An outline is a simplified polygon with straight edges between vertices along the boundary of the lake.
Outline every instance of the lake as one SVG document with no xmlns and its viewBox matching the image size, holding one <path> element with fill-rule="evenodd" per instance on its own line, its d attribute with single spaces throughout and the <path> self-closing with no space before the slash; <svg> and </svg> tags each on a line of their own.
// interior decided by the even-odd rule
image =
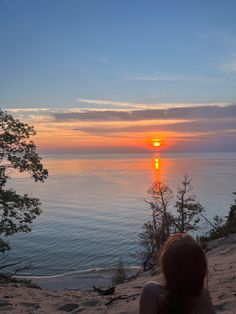
<svg viewBox="0 0 236 314">
<path fill-rule="evenodd" d="M 14 262 L 31 263 L 31 268 L 21 273 L 33 275 L 53 275 L 86 270 L 94 268 L 102 268 L 116 266 L 121 257 L 126 265 L 137 265 L 138 261 L 130 255 L 139 248 L 138 237 L 142 226 L 150 217 L 150 211 L 143 199 L 148 198 L 147 189 L 156 178 L 168 184 L 175 190 L 185 173 L 193 176 L 194 193 L 206 209 L 206 216 L 211 218 L 216 214 L 224 216 L 228 213 L 229 207 L 233 200 L 232 192 L 236 191 L 236 153 L 212 153 L 198 154 L 155 154 L 77 155 L 51 155 L 43 156 L 44 165 L 49 171 L 50 177 L 43 183 L 35 183 L 25 175 L 21 176 L 13 174 L 13 178 L 8 186 L 14 187 L 19 193 L 29 193 L 41 199 L 43 211 L 33 224 L 32 232 L 27 234 L 19 234 L 9 237 L 12 249 L 5 257 L 6 262 Z M 201 227 L 201 233 L 209 227 L 204 222 Z"/>
</svg>

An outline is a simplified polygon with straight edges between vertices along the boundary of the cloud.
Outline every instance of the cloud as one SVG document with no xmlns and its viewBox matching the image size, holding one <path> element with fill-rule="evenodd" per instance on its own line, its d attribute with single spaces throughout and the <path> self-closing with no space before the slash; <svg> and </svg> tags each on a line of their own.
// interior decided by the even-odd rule
<svg viewBox="0 0 236 314">
<path fill-rule="evenodd" d="M 134 110 L 125 111 L 117 110 L 116 111 L 108 110 L 100 111 L 96 110 L 80 112 L 73 112 L 73 111 L 61 113 L 62 112 L 50 113 L 56 121 L 126 121 L 157 120 L 191 119 L 202 119 L 225 118 L 229 117 L 236 116 L 236 105 L 231 105 L 222 107 L 220 106 L 212 106 L 190 107 L 186 107 L 163 109 L 156 109 Z"/>
<path fill-rule="evenodd" d="M 9 109 L 16 117 L 30 124 L 33 124 L 38 132 L 37 139 L 42 147 L 46 149 L 58 147 L 58 150 L 62 151 L 70 149 L 79 149 L 84 145 L 84 150 L 88 152 L 96 142 L 101 150 L 106 147 L 112 151 L 114 146 L 119 151 L 127 151 L 122 145 L 129 147 L 143 147 L 144 150 L 149 147 L 144 148 L 144 142 L 156 136 L 160 136 L 168 143 L 167 148 L 170 152 L 171 149 L 178 151 L 195 149 L 196 150 L 210 150 L 214 148 L 216 150 L 231 150 L 236 149 L 235 145 L 236 127 L 236 104 L 219 103 L 217 104 L 156 104 L 159 108 L 145 108 L 148 104 L 137 104 L 144 107 L 144 109 L 136 108 L 127 109 L 126 105 L 131 104 L 136 107 L 137 103 L 121 102 L 112 102 L 115 108 L 102 110 L 94 109 L 68 108 L 60 109 L 62 108 L 33 108 Z M 110 100 L 96 100 L 94 105 L 94 100 L 84 99 L 95 106 L 101 103 L 110 104 Z M 116 109 L 117 103 L 123 108 L 121 109 Z"/>
<path fill-rule="evenodd" d="M 234 45 L 236 42 L 235 34 L 228 33 L 224 31 L 210 31 L 206 32 L 206 31 L 198 34 L 196 34 L 196 38 L 202 39 L 205 40 L 209 40 L 214 41 L 221 42 L 225 45 L 226 44 Z"/>
<path fill-rule="evenodd" d="M 132 106 L 133 107 L 140 107 L 140 105 L 142 106 L 145 104 L 137 104 L 130 102 L 113 101 L 111 100 L 92 100 L 88 99 L 78 98 L 77 101 L 79 101 L 81 103 L 96 105 L 107 105 L 111 106 L 128 107 Z"/>
<path fill-rule="evenodd" d="M 175 108 L 182 107 L 180 108 L 187 107 L 193 107 L 198 106 L 196 107 L 213 106 L 226 106 L 231 104 L 226 102 L 216 103 L 148 103 L 141 103 L 125 101 L 104 100 L 78 98 L 77 101 L 83 104 L 91 105 L 91 108 L 96 108 L 96 105 L 101 106 L 99 105 L 106 106 L 109 108 L 114 107 L 118 108 L 131 109 L 131 108 L 136 109 L 152 109 Z M 73 110 L 72 108 L 71 111 Z"/>
<path fill-rule="evenodd" d="M 223 63 L 220 65 L 220 69 L 226 72 L 231 73 L 235 73 L 236 71 L 236 57 L 234 58 L 233 58 L 227 62 Z"/>
<path fill-rule="evenodd" d="M 92 126 L 80 126 L 73 129 L 89 132 L 96 133 L 113 133 L 117 132 L 121 133 L 126 132 L 147 132 L 164 131 L 187 132 L 206 132 L 213 131 L 232 130 L 236 130 L 236 117 L 233 119 L 215 119 L 211 120 L 207 119 L 199 121 L 194 121 L 182 122 L 163 124 L 155 123 L 144 125 L 119 126 L 111 126 L 113 125 L 105 126 L 98 125 Z"/>
<path fill-rule="evenodd" d="M 154 123 L 143 125 L 111 125 L 82 125 L 75 127 L 71 127 L 72 130 L 84 132 L 94 134 L 110 135 L 116 133 L 120 133 L 118 134 L 133 132 L 131 133 L 156 132 L 154 131 L 163 132 L 178 132 L 182 133 L 203 132 L 222 132 L 226 130 L 234 131 L 236 135 L 236 116 L 235 118 L 225 119 L 215 119 L 211 120 L 207 119 L 199 121 L 176 122 L 165 124 Z"/>
<path fill-rule="evenodd" d="M 47 112 L 51 110 L 48 108 L 10 108 L 6 110 L 13 113 L 23 113 L 21 112 L 26 113 L 26 112 L 28 113 L 35 112 L 33 113 L 38 112 Z"/>
<path fill-rule="evenodd" d="M 188 78 L 184 76 L 178 76 L 170 75 L 172 76 L 164 75 L 159 75 L 157 76 L 135 76 L 127 77 L 123 78 L 126 80 L 139 81 L 173 81 L 184 80 Z"/>
<path fill-rule="evenodd" d="M 155 76 L 135 76 L 127 77 L 123 78 L 126 80 L 133 81 L 177 81 L 190 80 L 202 82 L 206 83 L 209 82 L 220 82 L 223 80 L 218 78 L 204 77 L 200 77 L 188 76 L 182 75 L 184 76 L 178 75 L 157 75 Z"/>
</svg>

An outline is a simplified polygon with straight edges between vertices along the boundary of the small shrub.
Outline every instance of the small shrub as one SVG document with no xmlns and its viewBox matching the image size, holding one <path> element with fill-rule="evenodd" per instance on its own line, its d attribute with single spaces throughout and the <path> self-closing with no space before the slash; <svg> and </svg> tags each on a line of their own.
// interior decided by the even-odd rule
<svg viewBox="0 0 236 314">
<path fill-rule="evenodd" d="M 211 229 L 206 237 L 206 239 L 210 240 L 219 238 L 225 236 L 230 235 L 228 234 L 236 233 L 236 198 L 234 201 L 234 204 L 231 205 L 230 208 L 228 216 L 226 216 L 226 220 L 221 217 L 217 215 L 213 218 L 213 224 L 214 228 Z M 235 195 L 236 195 L 236 193 L 232 193 Z"/>
<path fill-rule="evenodd" d="M 112 279 L 113 284 L 115 285 L 123 283 L 127 278 L 127 272 L 126 272 L 122 258 L 119 259 L 121 260 L 119 260 L 115 276 Z"/>
</svg>

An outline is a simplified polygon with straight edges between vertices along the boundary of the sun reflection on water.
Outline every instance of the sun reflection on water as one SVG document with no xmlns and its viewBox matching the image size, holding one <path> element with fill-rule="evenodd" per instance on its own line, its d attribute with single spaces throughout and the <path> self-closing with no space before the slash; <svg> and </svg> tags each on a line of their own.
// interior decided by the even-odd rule
<svg viewBox="0 0 236 314">
<path fill-rule="evenodd" d="M 159 156 L 155 155 L 154 156 L 154 179 L 158 181 L 160 181 L 160 160 Z"/>
</svg>

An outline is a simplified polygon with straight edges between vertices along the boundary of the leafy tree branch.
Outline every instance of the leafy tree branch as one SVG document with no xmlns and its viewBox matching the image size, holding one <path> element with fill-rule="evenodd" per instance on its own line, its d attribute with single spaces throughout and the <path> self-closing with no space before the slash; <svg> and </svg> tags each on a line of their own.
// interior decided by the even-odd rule
<svg viewBox="0 0 236 314">
<path fill-rule="evenodd" d="M 6 184 L 11 178 L 9 174 L 9 169 L 17 169 L 20 173 L 25 172 L 29 174 L 35 182 L 43 182 L 48 176 L 48 171 L 44 168 L 40 157 L 37 152 L 35 145 L 31 138 L 36 134 L 33 126 L 23 123 L 6 112 L 0 110 L 0 237 L 0 252 L 4 253 L 11 248 L 7 240 L 7 237 L 19 232 L 27 232 L 31 231 L 31 223 L 41 212 L 39 199 L 31 197 L 27 194 L 21 195 L 12 189 L 7 189 Z"/>
</svg>

